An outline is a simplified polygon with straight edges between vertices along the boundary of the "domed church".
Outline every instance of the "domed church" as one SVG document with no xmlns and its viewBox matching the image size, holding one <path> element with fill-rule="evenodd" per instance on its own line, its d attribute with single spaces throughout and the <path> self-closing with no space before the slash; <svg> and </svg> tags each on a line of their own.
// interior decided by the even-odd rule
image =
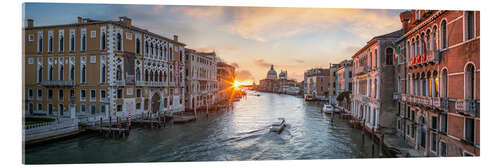
<svg viewBox="0 0 500 167">
<path fill-rule="evenodd" d="M 277 73 L 274 69 L 274 65 L 271 65 L 271 67 L 267 74 L 267 75 L 266 79 L 275 80 L 278 78 L 277 75 Z"/>
</svg>

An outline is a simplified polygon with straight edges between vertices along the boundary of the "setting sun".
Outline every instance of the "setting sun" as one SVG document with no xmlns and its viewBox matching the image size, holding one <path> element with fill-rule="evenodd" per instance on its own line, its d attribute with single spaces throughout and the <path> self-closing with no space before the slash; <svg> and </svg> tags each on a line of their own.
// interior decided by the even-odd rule
<svg viewBox="0 0 500 167">
<path fill-rule="evenodd" d="M 245 85 L 251 85 L 252 83 L 252 81 L 241 81 L 235 80 L 233 83 L 233 87 L 238 88 Z"/>
</svg>

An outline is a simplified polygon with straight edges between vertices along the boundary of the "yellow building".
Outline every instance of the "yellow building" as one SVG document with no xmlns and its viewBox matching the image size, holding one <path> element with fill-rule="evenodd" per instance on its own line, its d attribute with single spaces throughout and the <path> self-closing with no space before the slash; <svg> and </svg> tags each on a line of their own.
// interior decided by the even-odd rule
<svg viewBox="0 0 500 167">
<path fill-rule="evenodd" d="M 68 115 L 74 110 L 79 117 L 103 116 L 122 117 L 150 112 L 155 113 L 159 111 L 170 113 L 184 110 L 183 98 L 184 90 L 184 44 L 178 41 L 177 35 L 171 39 L 134 26 L 131 19 L 126 17 L 120 17 L 118 21 L 101 21 L 78 17 L 77 23 L 43 26 L 34 26 L 34 21 L 29 19 L 24 30 L 24 96 L 25 114 L 62 115 Z"/>
</svg>

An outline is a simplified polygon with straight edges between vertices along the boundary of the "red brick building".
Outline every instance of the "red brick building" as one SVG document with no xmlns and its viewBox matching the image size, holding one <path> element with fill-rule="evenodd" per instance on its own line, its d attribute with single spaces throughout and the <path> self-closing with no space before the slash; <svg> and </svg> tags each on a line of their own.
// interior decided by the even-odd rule
<svg viewBox="0 0 500 167">
<path fill-rule="evenodd" d="M 400 51 L 396 51 L 395 78 L 396 84 L 394 98 L 397 102 L 398 114 L 397 128 L 399 133 L 405 141 L 427 156 L 480 156 L 480 150 L 480 27 L 480 11 L 417 10 L 401 12 L 400 16 L 404 35 L 395 42 Z"/>
</svg>

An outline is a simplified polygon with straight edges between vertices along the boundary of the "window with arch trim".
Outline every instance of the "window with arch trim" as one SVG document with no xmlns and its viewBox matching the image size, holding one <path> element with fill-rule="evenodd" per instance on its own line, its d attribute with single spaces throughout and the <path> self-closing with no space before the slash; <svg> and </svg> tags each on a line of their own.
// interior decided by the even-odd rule
<svg viewBox="0 0 500 167">
<path fill-rule="evenodd" d="M 465 22 L 466 28 L 466 40 L 472 39 L 475 35 L 474 34 L 475 30 L 474 25 L 475 18 L 474 17 L 474 11 L 467 11 L 465 12 L 466 24 Z"/>
<path fill-rule="evenodd" d="M 117 42 L 117 50 L 121 51 L 122 49 L 122 37 L 121 33 L 117 33 L 117 38 L 116 36 Z"/>
<path fill-rule="evenodd" d="M 465 99 L 474 99 L 475 97 L 475 68 L 473 64 L 472 63 L 468 63 L 466 66 L 465 77 Z"/>
<path fill-rule="evenodd" d="M 441 23 L 441 49 L 444 49 L 448 47 L 447 34 L 447 24 L 446 20 L 443 20 Z"/>
</svg>

